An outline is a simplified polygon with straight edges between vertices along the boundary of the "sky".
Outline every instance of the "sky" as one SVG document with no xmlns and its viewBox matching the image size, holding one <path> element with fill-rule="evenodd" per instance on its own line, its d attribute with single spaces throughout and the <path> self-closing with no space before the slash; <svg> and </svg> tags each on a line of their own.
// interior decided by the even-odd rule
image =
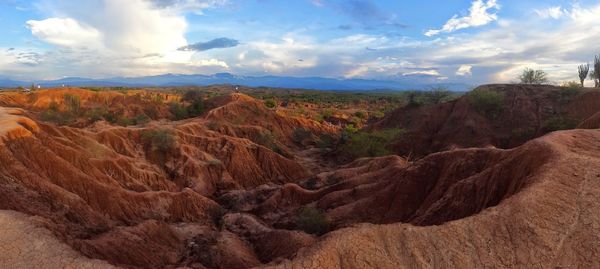
<svg viewBox="0 0 600 269">
<path fill-rule="evenodd" d="M 577 65 L 593 61 L 593 56 L 600 53 L 600 0 L 561 1 L 557 0 L 534 1 L 524 0 L 421 0 L 417 1 L 395 0 L 82 0 L 0 0 L 0 77 L 23 80 L 59 79 L 65 77 L 104 78 L 122 76 L 142 76 L 166 74 L 211 74 L 224 72 L 240 75 L 259 76 L 266 75 L 308 77 L 352 78 L 431 82 L 458 82 L 472 84 L 514 82 L 524 67 L 545 70 L 553 83 L 577 80 Z"/>
</svg>

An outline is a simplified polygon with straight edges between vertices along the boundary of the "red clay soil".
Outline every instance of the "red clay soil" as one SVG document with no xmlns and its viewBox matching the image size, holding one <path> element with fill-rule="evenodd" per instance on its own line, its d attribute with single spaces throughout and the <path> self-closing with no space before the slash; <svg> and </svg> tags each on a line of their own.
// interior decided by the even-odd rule
<svg viewBox="0 0 600 269">
<path fill-rule="evenodd" d="M 500 268 L 600 268 L 600 205 L 600 130 L 578 130 L 554 133 L 528 143 L 517 149 L 502 153 L 495 157 L 510 163 L 512 158 L 526 157 L 523 164 L 518 164 L 509 175 L 504 173 L 501 166 L 486 173 L 490 176 L 510 183 L 495 183 L 475 178 L 456 185 L 444 191 L 447 198 L 436 199 L 435 206 L 430 206 L 411 222 L 420 223 L 439 223 L 433 226 L 417 226 L 399 223 L 385 225 L 363 224 L 333 232 L 311 247 L 300 250 L 293 259 L 271 265 L 265 268 Z M 504 199 L 498 204 L 472 216 L 439 224 L 440 220 L 449 217 L 454 218 L 456 209 L 461 214 L 466 211 L 460 208 L 470 204 L 481 206 L 487 203 L 492 206 L 502 194 Z M 432 217 L 426 212 L 437 213 L 439 217 Z M 529 157 L 522 155 L 529 153 L 540 154 Z M 463 161 L 457 156 L 453 162 L 458 163 Z M 510 196 L 517 188 L 521 191 Z M 461 192 L 464 197 L 454 197 Z M 541 160 L 529 160 L 539 156 Z M 530 176 L 518 178 L 518 174 Z M 487 191 L 499 187 L 495 192 Z M 392 212 L 392 218 L 399 216 Z"/>
<path fill-rule="evenodd" d="M 300 164 L 246 139 L 221 134 L 207 129 L 205 120 L 199 118 L 175 123 L 152 123 L 144 127 L 119 127 L 100 122 L 88 128 L 59 127 L 35 121 L 27 116 L 25 110 L 0 108 L 0 200 L 0 209 L 17 211 L 36 217 L 35 229 L 48 229 L 66 245 L 59 248 L 73 247 L 88 257 L 107 260 L 116 265 L 128 267 L 161 268 L 178 264 L 186 252 L 186 240 L 191 240 L 198 233 L 183 233 L 172 226 L 178 223 L 191 223 L 213 230 L 222 213 L 221 207 L 211 199 L 217 192 L 231 189 L 250 188 L 267 183 L 295 182 L 311 175 Z M 167 130 L 174 138 L 174 144 L 164 155 L 151 149 L 144 140 L 144 135 L 151 130 Z M 289 124 L 286 128 L 299 128 L 304 126 Z M 79 95 L 79 90 L 70 92 Z M 45 99 L 38 96 L 35 100 Z"/>
<path fill-rule="evenodd" d="M 549 148 L 539 141 L 533 141 L 521 147 L 511 150 L 489 149 L 470 149 L 449 151 L 431 155 L 414 163 L 409 163 L 397 157 L 389 157 L 359 160 L 333 172 L 323 173 L 312 179 L 314 185 L 326 185 L 318 190 L 310 191 L 293 184 L 288 184 L 272 192 L 269 197 L 259 204 L 250 206 L 242 202 L 238 208 L 244 208 L 270 221 L 272 225 L 290 228 L 295 212 L 299 207 L 309 205 L 325 211 L 330 222 L 335 228 L 363 222 L 376 223 L 380 224 L 402 222 L 421 226 L 436 225 L 449 221 L 470 216 L 495 205 L 533 183 L 532 178 L 552 157 L 553 153 Z M 223 197 L 235 201 L 245 200 L 237 197 Z M 257 193 L 253 196 L 261 196 Z"/>
<path fill-rule="evenodd" d="M 585 129 L 596 129 L 600 128 L 600 110 L 599 112 L 593 115 L 585 120 L 579 124 L 578 128 Z"/>
<path fill-rule="evenodd" d="M 406 132 L 397 141 L 394 146 L 396 152 L 401 156 L 422 157 L 428 154 L 456 148 L 481 147 L 493 146 L 501 148 L 510 148 L 520 145 L 529 140 L 542 135 L 548 132 L 546 125 L 550 119 L 558 117 L 567 118 L 578 123 L 583 121 L 600 111 L 600 91 L 588 90 L 572 93 L 563 88 L 543 85 L 484 85 L 475 90 L 501 92 L 504 96 L 501 112 L 494 116 L 486 115 L 475 108 L 468 94 L 456 100 L 431 106 L 407 106 L 399 109 L 389 114 L 371 127 L 377 129 L 395 127 L 405 128 Z"/>
<path fill-rule="evenodd" d="M 209 101 L 221 105 L 207 114 L 206 118 L 211 129 L 230 136 L 243 137 L 260 144 L 268 143 L 266 135 L 270 135 L 278 141 L 278 146 L 287 147 L 293 147 L 298 144 L 308 144 L 313 143 L 319 140 L 321 136 L 335 136 L 339 128 L 329 124 L 325 125 L 315 121 L 304 118 L 294 117 L 290 117 L 275 109 L 268 109 L 262 101 L 254 99 L 244 94 L 235 93 L 230 95 L 216 98 Z M 307 133 L 306 137 L 298 137 L 300 132 Z"/>
<path fill-rule="evenodd" d="M 237 94 L 222 98 L 221 105 L 205 117 L 175 122 L 152 122 L 146 126 L 116 127 L 102 121 L 86 128 L 58 127 L 31 119 L 28 110 L 0 108 L 0 257 L 0 267 L 7 268 L 245 268 L 268 266 L 280 268 L 403 268 L 562 267 L 599 268 L 600 211 L 600 130 L 579 130 L 555 132 L 508 150 L 489 148 L 453 150 L 430 155 L 414 163 L 396 156 L 358 160 L 339 168 L 315 175 L 300 163 L 254 141 L 259 139 L 246 130 L 255 125 L 258 131 L 270 130 L 276 137 L 275 141 L 293 154 L 305 142 L 296 140 L 295 129 L 305 129 L 313 138 L 337 132 L 313 122 L 283 116 L 247 96 Z M 332 231 L 320 237 L 295 230 L 298 208 L 314 207 L 323 211 Z M 146 138 L 150 130 L 165 130 L 173 136 L 174 144 L 163 152 L 154 150 Z M 220 120 L 224 129 L 210 128 L 210 122 Z"/>
<path fill-rule="evenodd" d="M 67 104 L 65 104 L 65 95 L 78 96 L 81 108 L 90 109 L 102 109 L 112 113 L 123 117 L 132 118 L 136 116 L 143 115 L 155 120 L 169 118 L 173 115 L 169 112 L 168 102 L 175 101 L 179 101 L 179 96 L 166 93 L 136 90 L 118 92 L 114 91 L 94 91 L 75 88 L 63 88 L 36 91 L 30 94 L 24 94 L 16 92 L 3 93 L 0 97 L 0 106 L 9 107 L 17 107 L 26 109 L 32 112 L 41 112 L 46 110 L 52 105 L 56 105 L 59 110 L 63 111 L 67 109 Z M 84 122 L 77 122 L 72 125 L 82 127 L 88 125 Z"/>
</svg>

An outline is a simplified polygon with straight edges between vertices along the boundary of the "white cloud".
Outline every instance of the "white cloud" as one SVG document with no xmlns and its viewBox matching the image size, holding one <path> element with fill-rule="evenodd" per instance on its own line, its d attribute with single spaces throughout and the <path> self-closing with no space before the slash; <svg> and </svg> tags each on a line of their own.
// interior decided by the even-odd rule
<svg viewBox="0 0 600 269">
<path fill-rule="evenodd" d="M 476 0 L 472 2 L 468 16 L 461 17 L 454 15 L 441 29 L 433 30 L 429 30 L 424 34 L 429 37 L 437 35 L 441 33 L 448 33 L 453 32 L 457 30 L 485 25 L 498 19 L 497 15 L 494 13 L 490 13 L 490 10 L 496 10 L 500 9 L 500 7 L 496 0 Z"/>
<path fill-rule="evenodd" d="M 540 10 L 536 9 L 533 11 L 540 17 L 546 19 L 548 18 L 559 19 L 568 12 L 561 7 L 561 6 L 555 6 L 557 7 L 552 7 Z"/>
<path fill-rule="evenodd" d="M 408 72 L 401 74 L 404 76 L 441 76 L 439 72 L 436 70 L 419 70 L 421 71 L 416 71 Z"/>
<path fill-rule="evenodd" d="M 27 21 L 27 25 L 34 36 L 48 43 L 60 46 L 71 47 L 82 47 L 88 45 L 95 45 L 101 43 L 101 35 L 99 31 L 92 27 L 82 25 L 76 20 L 68 18 L 51 18 L 45 20 L 37 21 L 33 20 Z"/>
<path fill-rule="evenodd" d="M 433 65 L 462 65 L 466 63 L 486 72 L 476 78 L 482 82 L 508 82 L 515 81 L 522 70 L 527 67 L 545 70 L 552 82 L 576 80 L 577 76 L 577 65 L 591 61 L 594 55 L 599 53 L 596 47 L 589 45 L 595 43 L 600 37 L 600 23 L 597 19 L 597 14 L 600 14 L 600 4 L 585 8 L 575 5 L 568 12 L 568 16 L 564 16 L 549 29 L 541 17 L 508 21 L 491 30 L 475 34 L 447 39 L 444 43 L 413 57 L 423 58 L 432 55 L 430 60 Z"/>
<path fill-rule="evenodd" d="M 461 76 L 468 76 L 472 75 L 472 66 L 468 65 L 461 65 L 458 69 L 457 68 L 456 75 Z"/>
<path fill-rule="evenodd" d="M 56 65 L 44 74 L 53 74 L 57 77 L 69 75 L 100 77 L 119 75 L 133 76 L 159 74 L 165 72 L 178 72 L 185 73 L 197 71 L 203 67 L 229 68 L 226 63 L 217 59 L 196 59 L 193 52 L 183 52 L 176 50 L 187 45 L 186 33 L 188 29 L 185 12 L 199 12 L 203 9 L 225 4 L 227 0 L 126 0 L 97 0 L 79 1 L 41 0 L 36 5 L 39 11 L 47 14 L 48 19 L 27 21 L 27 25 L 33 36 L 44 42 L 60 48 L 46 51 L 38 50 L 45 63 Z"/>
<path fill-rule="evenodd" d="M 203 60 L 195 61 L 191 62 L 190 64 L 191 66 L 202 67 L 220 67 L 224 69 L 229 69 L 229 67 L 227 63 L 226 62 L 215 59 L 207 59 L 209 60 L 204 59 Z"/>
</svg>

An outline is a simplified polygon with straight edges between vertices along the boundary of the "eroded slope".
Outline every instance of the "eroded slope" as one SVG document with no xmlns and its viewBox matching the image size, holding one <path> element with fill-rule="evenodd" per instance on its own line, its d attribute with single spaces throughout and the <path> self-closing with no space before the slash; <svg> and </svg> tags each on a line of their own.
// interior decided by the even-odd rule
<svg viewBox="0 0 600 269">
<path fill-rule="evenodd" d="M 535 141 L 551 152 L 552 156 L 530 180 L 531 184 L 515 195 L 502 201 L 498 206 L 487 209 L 474 216 L 434 226 L 419 227 L 408 224 L 375 225 L 365 224 L 333 232 L 316 245 L 301 251 L 293 260 L 274 265 L 268 268 L 479 268 L 487 267 L 500 268 L 560 268 L 565 267 L 594 268 L 599 266 L 600 214 L 600 130 L 579 130 L 555 133 Z"/>
</svg>

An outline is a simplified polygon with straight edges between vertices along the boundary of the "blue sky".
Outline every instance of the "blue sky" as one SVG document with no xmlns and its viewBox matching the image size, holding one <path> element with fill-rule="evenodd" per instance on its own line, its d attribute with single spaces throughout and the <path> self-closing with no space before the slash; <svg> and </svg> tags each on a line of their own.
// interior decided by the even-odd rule
<svg viewBox="0 0 600 269">
<path fill-rule="evenodd" d="M 600 52 L 600 46 L 596 45 L 600 37 L 600 1 L 458 0 L 454 1 L 424 0 L 419 1 L 329 0 L 98 0 L 33 0 L 0 0 L 0 77 L 19 79 L 53 79 L 71 76 L 99 78 L 118 76 L 138 76 L 170 73 L 193 74 L 208 74 L 226 72 L 242 75 L 273 75 L 381 79 L 404 81 L 485 83 L 514 81 L 518 73 L 526 67 L 546 70 L 555 83 L 576 79 L 577 65 L 590 61 Z"/>
</svg>

